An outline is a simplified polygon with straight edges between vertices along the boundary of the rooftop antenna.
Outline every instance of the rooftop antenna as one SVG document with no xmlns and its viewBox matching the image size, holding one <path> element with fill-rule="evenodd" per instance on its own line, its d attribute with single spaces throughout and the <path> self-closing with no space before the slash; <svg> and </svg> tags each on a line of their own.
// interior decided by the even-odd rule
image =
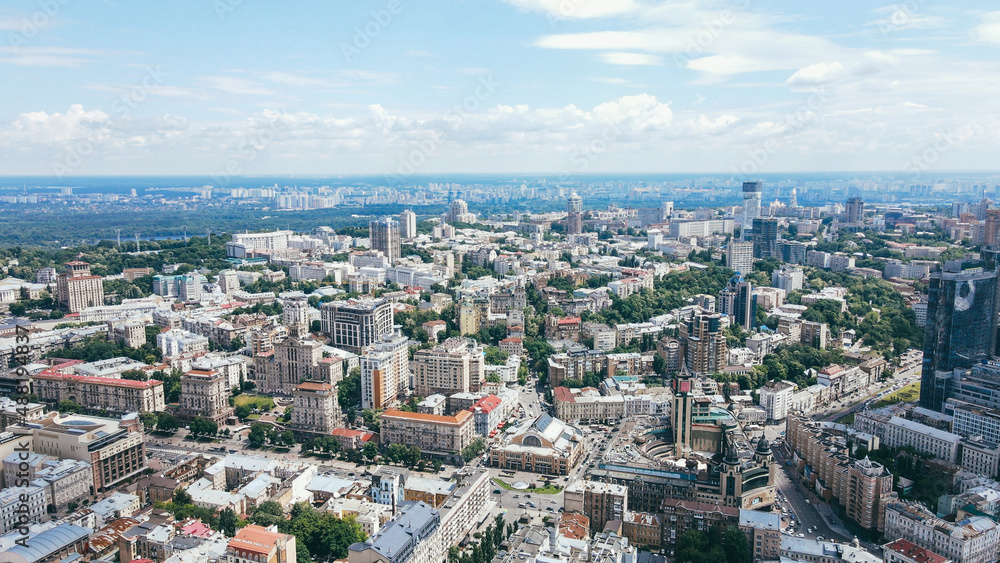
<svg viewBox="0 0 1000 563">
<path fill-rule="evenodd" d="M 122 229 L 118 228 L 120 229 L 116 229 L 117 240 L 117 244 L 120 248 L 121 244 L 121 233 Z"/>
<path fill-rule="evenodd" d="M 140 251 L 140 233 L 136 232 L 135 234 L 136 246 L 136 252 L 139 253 Z"/>
</svg>

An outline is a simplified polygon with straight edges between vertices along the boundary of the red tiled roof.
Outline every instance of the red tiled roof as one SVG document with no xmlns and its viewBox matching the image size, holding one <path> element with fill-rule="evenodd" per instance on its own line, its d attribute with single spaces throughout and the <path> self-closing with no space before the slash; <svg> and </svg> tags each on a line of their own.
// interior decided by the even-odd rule
<svg viewBox="0 0 1000 563">
<path fill-rule="evenodd" d="M 890 549 L 918 563 L 944 563 L 948 559 L 936 553 L 925 549 L 914 544 L 906 539 L 900 538 L 885 546 L 886 549 Z"/>
<path fill-rule="evenodd" d="M 562 386 L 560 386 L 553 389 L 553 393 L 554 399 L 563 402 L 575 403 L 575 398 L 573 394 L 570 389 Z"/>
<path fill-rule="evenodd" d="M 482 409 L 484 412 L 488 413 L 501 404 L 501 399 L 495 395 L 488 395 L 475 403 L 469 410 L 473 413 L 477 407 Z"/>
<path fill-rule="evenodd" d="M 236 535 L 228 544 L 228 548 L 234 550 L 241 552 L 248 552 L 257 554 L 268 555 L 278 542 L 278 541 L 286 535 L 269 531 L 263 527 L 255 525 L 248 525 L 238 531 Z"/>
<path fill-rule="evenodd" d="M 156 380 L 140 381 L 103 377 L 72 375 L 50 370 L 46 370 L 32 377 L 36 379 L 74 381 L 82 383 L 143 389 L 163 385 L 162 381 Z"/>
<path fill-rule="evenodd" d="M 562 325 L 567 324 L 577 324 L 581 322 L 581 317 L 567 317 L 559 320 L 558 324 Z"/>
</svg>

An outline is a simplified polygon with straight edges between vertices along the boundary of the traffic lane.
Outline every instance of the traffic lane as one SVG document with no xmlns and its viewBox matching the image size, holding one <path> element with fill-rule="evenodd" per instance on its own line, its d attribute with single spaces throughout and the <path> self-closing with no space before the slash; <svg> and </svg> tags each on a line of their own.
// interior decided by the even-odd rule
<svg viewBox="0 0 1000 563">
<path fill-rule="evenodd" d="M 834 531 L 819 512 L 819 507 L 816 503 L 820 502 L 818 498 L 809 498 L 814 496 L 805 491 L 804 487 L 797 479 L 797 473 L 793 468 L 784 465 L 784 461 L 781 461 L 780 470 L 776 472 L 776 483 L 780 491 L 788 499 L 784 504 L 795 513 L 797 524 L 796 534 L 802 533 L 809 537 L 816 537 L 823 535 L 827 540 L 835 536 L 845 539 L 849 539 Z M 813 528 L 813 534 L 807 534 L 808 528 Z M 776 461 L 781 459 L 776 456 Z M 807 498 L 810 502 L 805 502 Z"/>
</svg>

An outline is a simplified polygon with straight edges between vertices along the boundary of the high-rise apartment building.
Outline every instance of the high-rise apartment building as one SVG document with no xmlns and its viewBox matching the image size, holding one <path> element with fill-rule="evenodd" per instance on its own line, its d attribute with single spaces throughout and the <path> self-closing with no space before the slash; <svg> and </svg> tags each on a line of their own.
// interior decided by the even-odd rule
<svg viewBox="0 0 1000 563">
<path fill-rule="evenodd" d="M 753 243 L 748 241 L 740 241 L 733 239 L 728 243 L 726 251 L 727 267 L 739 273 L 746 275 L 750 274 L 752 270 L 754 258 L 753 253 Z"/>
<path fill-rule="evenodd" d="M 448 395 L 479 390 L 484 379 L 485 365 L 484 350 L 476 341 L 464 338 L 451 338 L 432 349 L 419 350 L 415 354 L 413 360 L 414 381 L 417 395 L 425 397 L 434 394 Z"/>
<path fill-rule="evenodd" d="M 448 223 L 465 222 L 474 222 L 474 215 L 469 213 L 468 205 L 464 200 L 456 199 L 450 202 L 448 211 L 445 216 L 445 221 Z"/>
<path fill-rule="evenodd" d="M 951 372 L 957 368 L 969 368 L 991 352 L 995 320 L 992 315 L 983 313 L 994 311 L 997 288 L 997 271 L 983 267 L 987 264 L 978 260 L 948 261 L 941 270 L 931 273 L 928 289 L 927 321 L 925 326 L 923 368 L 921 380 L 920 405 L 940 412 L 947 397 L 947 388 L 953 374 L 940 372 Z"/>
<path fill-rule="evenodd" d="M 298 296 L 285 299 L 282 304 L 282 322 L 287 328 L 289 336 L 296 338 L 301 338 L 308 334 L 310 322 L 309 319 L 309 305 L 306 296 Z"/>
<path fill-rule="evenodd" d="M 223 373 L 213 370 L 191 370 L 180 377 L 181 389 L 178 414 L 188 418 L 201 417 L 221 423 L 234 412 L 228 401 L 231 390 L 228 379 Z"/>
<path fill-rule="evenodd" d="M 800 268 L 783 267 L 772 272 L 772 287 L 778 288 L 783 290 L 787 293 L 802 289 L 804 280 L 804 272 Z"/>
<path fill-rule="evenodd" d="M 984 234 L 984 245 L 1000 245 L 1000 208 L 986 209 L 986 214 Z"/>
<path fill-rule="evenodd" d="M 848 199 L 846 204 L 845 219 L 848 224 L 862 224 L 864 217 L 864 203 L 861 197 L 854 196 Z"/>
<path fill-rule="evenodd" d="M 370 222 L 370 234 L 371 248 L 382 252 L 391 263 L 397 262 L 401 256 L 401 240 L 400 223 L 389 217 L 379 220 Z"/>
<path fill-rule="evenodd" d="M 331 345 L 360 355 L 364 348 L 377 342 L 383 335 L 390 334 L 393 329 L 393 317 L 392 304 L 382 299 L 354 299 L 347 301 L 333 301 L 321 305 L 321 330 L 330 336 Z"/>
<path fill-rule="evenodd" d="M 57 298 L 60 305 L 64 307 L 71 313 L 78 312 L 88 307 L 100 306 L 104 304 L 103 277 L 91 275 L 89 264 L 81 261 L 74 261 L 66 263 L 66 271 L 57 277 Z"/>
<path fill-rule="evenodd" d="M 415 238 L 417 234 L 417 215 L 411 210 L 404 210 L 399 216 L 400 232 L 403 239 Z"/>
<path fill-rule="evenodd" d="M 292 394 L 293 398 L 292 418 L 290 426 L 304 432 L 329 435 L 332 430 L 343 427 L 342 420 L 342 415 L 338 400 L 338 393 L 336 385 L 320 381 L 305 381 L 298 386 Z"/>
<path fill-rule="evenodd" d="M 687 369 L 697 375 L 710 375 L 723 370 L 728 362 L 728 347 L 722 324 L 722 315 L 718 313 L 696 313 L 688 322 L 681 325 L 679 335 L 684 348 L 684 356 Z"/>
<path fill-rule="evenodd" d="M 760 259 L 781 259 L 781 254 L 778 244 L 778 220 L 771 218 L 758 218 L 753 219 L 753 226 L 752 239 L 753 243 L 754 257 Z"/>
<path fill-rule="evenodd" d="M 567 234 L 578 234 L 582 233 L 582 218 L 583 202 L 581 197 L 574 192 L 567 200 L 567 219 L 566 230 Z"/>
<path fill-rule="evenodd" d="M 749 228 L 754 228 L 753 223 L 754 219 L 760 217 L 761 212 L 762 182 L 758 181 L 754 182 L 744 182 L 742 187 L 743 205 L 742 230 L 741 237 L 746 241 Z"/>
<path fill-rule="evenodd" d="M 411 376 L 409 365 L 409 339 L 398 332 L 394 332 L 383 336 L 360 356 L 362 408 L 385 409 L 397 404 L 400 398 L 406 396 L 410 388 Z"/>
<path fill-rule="evenodd" d="M 272 350 L 258 354 L 254 358 L 254 368 L 258 389 L 263 393 L 289 396 L 303 381 L 314 380 L 335 384 L 343 378 L 343 359 L 339 357 L 324 357 L 322 343 L 310 337 L 300 338 L 290 337 L 274 345 Z"/>
<path fill-rule="evenodd" d="M 753 292 L 752 283 L 737 274 L 730 281 L 726 288 L 721 291 L 718 301 L 718 312 L 730 316 L 732 324 L 738 325 L 746 330 L 752 329 L 756 324 L 757 296 Z"/>
<path fill-rule="evenodd" d="M 847 516 L 863 528 L 875 530 L 879 527 L 879 516 L 885 508 L 879 506 L 888 499 L 892 491 L 893 476 L 884 466 L 866 458 L 854 461 L 848 468 L 845 495 L 838 500 L 844 505 Z"/>
</svg>

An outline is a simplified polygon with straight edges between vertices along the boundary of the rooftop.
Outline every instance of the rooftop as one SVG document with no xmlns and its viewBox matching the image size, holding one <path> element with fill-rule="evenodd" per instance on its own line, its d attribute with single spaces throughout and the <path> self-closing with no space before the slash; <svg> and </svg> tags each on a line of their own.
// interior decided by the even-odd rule
<svg viewBox="0 0 1000 563">
<path fill-rule="evenodd" d="M 252 552 L 262 554 L 266 556 L 285 535 L 280 533 L 270 531 L 263 527 L 251 524 L 239 530 L 236 535 L 228 544 L 228 549 Z"/>
<path fill-rule="evenodd" d="M 947 558 L 925 549 L 914 544 L 906 539 L 901 538 L 882 546 L 886 550 L 892 550 L 918 563 L 945 563 Z"/>
<path fill-rule="evenodd" d="M 388 409 L 379 418 L 391 418 L 440 424 L 462 424 L 473 416 L 469 411 L 460 411 L 454 416 L 445 416 L 420 413 L 405 412 L 393 409 Z"/>
</svg>

